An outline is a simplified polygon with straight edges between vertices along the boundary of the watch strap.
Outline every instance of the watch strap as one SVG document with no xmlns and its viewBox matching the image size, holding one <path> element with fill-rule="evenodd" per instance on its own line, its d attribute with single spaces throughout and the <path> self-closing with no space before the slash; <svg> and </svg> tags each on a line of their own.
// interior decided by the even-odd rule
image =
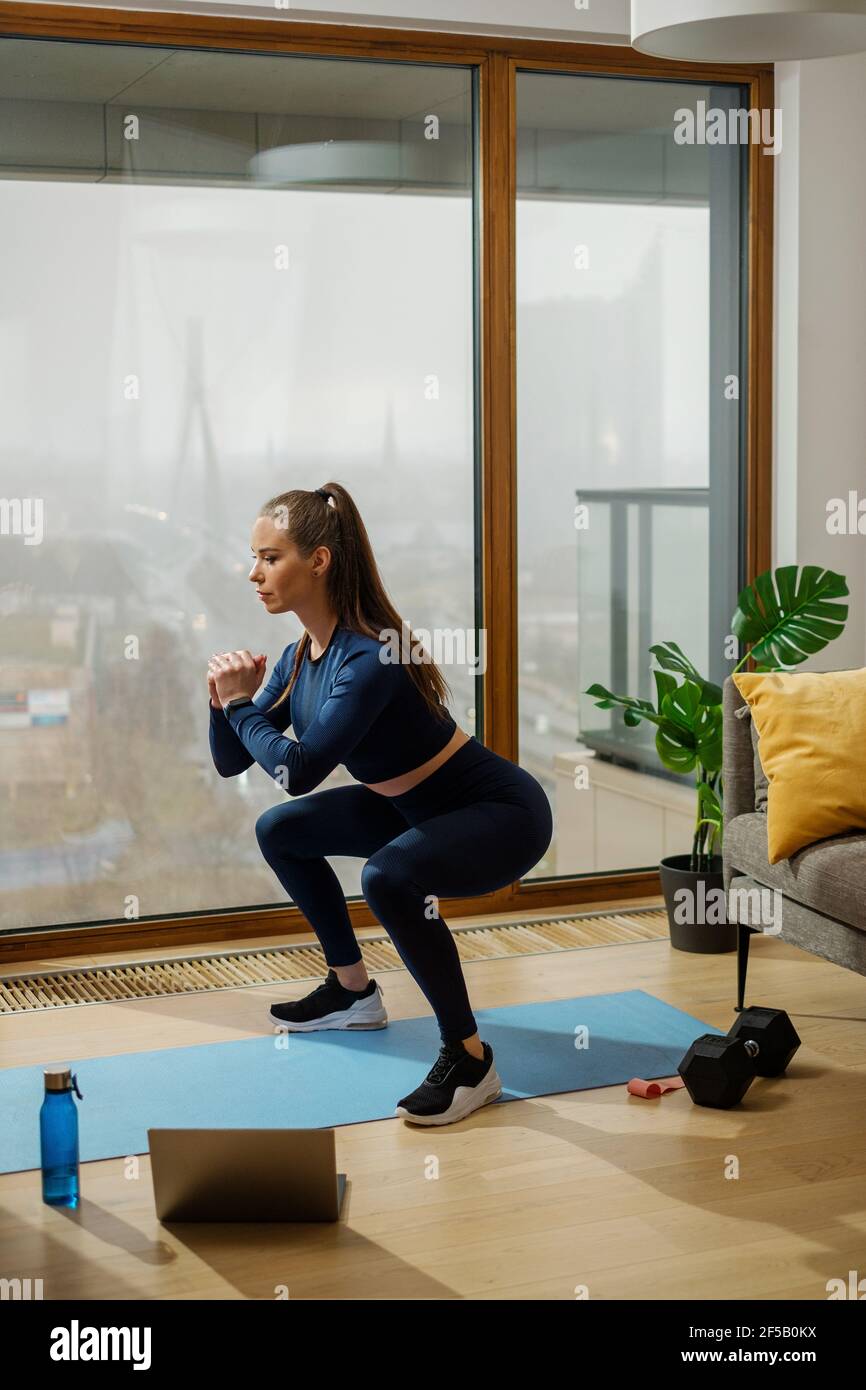
<svg viewBox="0 0 866 1390">
<path fill-rule="evenodd" d="M 250 697 L 234 697 L 223 705 L 224 712 L 228 713 L 229 710 L 249 704 L 255 704 L 254 700 Z"/>
</svg>

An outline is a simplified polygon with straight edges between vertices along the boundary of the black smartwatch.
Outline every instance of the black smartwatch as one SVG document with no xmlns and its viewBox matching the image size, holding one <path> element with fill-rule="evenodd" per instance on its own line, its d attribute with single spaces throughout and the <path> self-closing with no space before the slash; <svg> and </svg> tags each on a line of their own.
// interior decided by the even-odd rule
<svg viewBox="0 0 866 1390">
<path fill-rule="evenodd" d="M 232 698 L 223 705 L 223 709 L 226 714 L 232 709 L 245 705 L 255 703 L 252 697 L 245 697 L 241 696 Z"/>
</svg>

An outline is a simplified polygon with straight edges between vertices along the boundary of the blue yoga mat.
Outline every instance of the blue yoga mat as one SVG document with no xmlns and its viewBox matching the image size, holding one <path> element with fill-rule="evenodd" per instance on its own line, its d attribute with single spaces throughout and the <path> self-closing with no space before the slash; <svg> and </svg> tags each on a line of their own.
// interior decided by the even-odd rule
<svg viewBox="0 0 866 1390">
<path fill-rule="evenodd" d="M 341 1030 L 289 1034 L 271 1032 L 255 1038 L 77 1060 L 59 1056 L 51 1060 L 71 1065 L 83 1096 L 79 1106 L 81 1162 L 148 1152 L 147 1127 L 232 1128 L 322 1128 L 394 1117 L 396 1101 L 419 1085 L 437 1056 L 441 1038 L 433 1016 L 391 1021 L 386 1029 L 358 1033 Z M 691 1042 L 703 1032 L 721 1032 L 641 990 L 474 1010 L 481 1038 L 491 1043 L 504 1091 L 494 1105 L 517 1099 L 627 1083 L 632 1077 L 655 1078 L 672 1075 Z M 43 1066 L 0 1069 L 0 1172 L 29 1170 L 40 1166 L 38 1114 L 44 1091 Z M 582 1029 L 588 1045 L 575 1046 Z"/>
</svg>

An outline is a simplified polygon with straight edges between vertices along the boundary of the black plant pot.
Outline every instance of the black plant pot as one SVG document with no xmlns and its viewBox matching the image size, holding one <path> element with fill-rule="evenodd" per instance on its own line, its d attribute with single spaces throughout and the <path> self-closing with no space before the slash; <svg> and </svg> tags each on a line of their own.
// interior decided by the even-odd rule
<svg viewBox="0 0 866 1390">
<path fill-rule="evenodd" d="M 666 856 L 660 863 L 659 869 L 668 917 L 671 943 L 676 949 L 698 953 L 723 953 L 737 950 L 737 925 L 727 923 L 721 856 L 712 856 L 710 869 L 694 873 L 690 868 L 690 854 Z"/>
</svg>

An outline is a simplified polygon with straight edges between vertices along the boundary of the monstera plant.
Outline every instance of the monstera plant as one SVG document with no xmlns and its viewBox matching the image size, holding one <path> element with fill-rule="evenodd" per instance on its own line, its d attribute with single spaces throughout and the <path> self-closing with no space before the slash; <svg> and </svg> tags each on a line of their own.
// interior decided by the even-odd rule
<svg viewBox="0 0 866 1390">
<path fill-rule="evenodd" d="M 628 728 L 646 721 L 656 726 L 655 745 L 662 764 L 673 773 L 695 773 L 697 800 L 695 827 L 689 865 L 692 874 L 710 871 L 714 852 L 722 843 L 722 691 L 718 685 L 704 678 L 675 642 L 668 641 L 649 647 L 659 669 L 653 669 L 656 691 L 655 702 L 613 693 L 597 682 L 585 691 L 601 709 L 621 708 Z M 789 670 L 817 653 L 843 631 L 849 607 L 841 601 L 849 592 L 844 576 L 816 566 L 791 565 L 763 573 L 741 591 L 730 629 L 746 650 L 732 672 L 739 671 L 751 657 L 757 671 Z"/>
</svg>

